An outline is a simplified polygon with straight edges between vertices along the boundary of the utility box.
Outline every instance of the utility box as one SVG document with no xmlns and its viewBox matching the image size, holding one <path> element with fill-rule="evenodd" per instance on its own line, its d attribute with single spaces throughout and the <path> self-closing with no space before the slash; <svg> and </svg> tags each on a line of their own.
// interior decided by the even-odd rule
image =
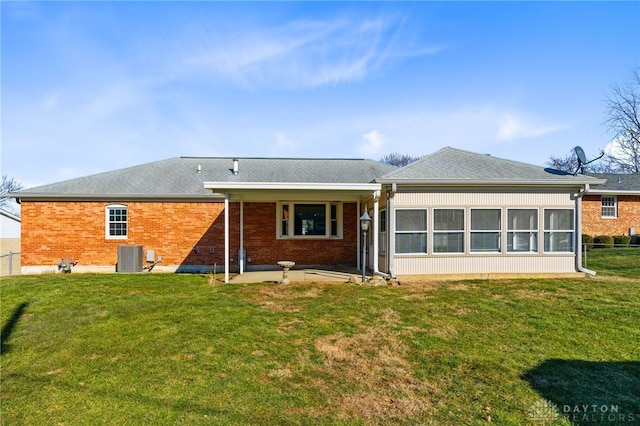
<svg viewBox="0 0 640 426">
<path fill-rule="evenodd" d="M 116 268 L 116 272 L 130 273 L 143 271 L 144 255 L 142 245 L 120 245 L 118 248 L 118 255 Z"/>
</svg>

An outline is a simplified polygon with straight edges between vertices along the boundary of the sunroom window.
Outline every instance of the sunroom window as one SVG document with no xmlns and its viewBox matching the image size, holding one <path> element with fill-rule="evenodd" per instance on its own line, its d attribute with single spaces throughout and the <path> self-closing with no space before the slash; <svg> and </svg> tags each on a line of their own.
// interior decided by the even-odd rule
<svg viewBox="0 0 640 426">
<path fill-rule="evenodd" d="M 507 221 L 507 252 L 538 252 L 538 209 L 509 209 Z"/>
<path fill-rule="evenodd" d="M 574 211 L 570 209 L 544 209 L 544 252 L 573 252 L 574 230 Z"/>
<path fill-rule="evenodd" d="M 395 224 L 395 253 L 403 254 L 410 253 L 427 253 L 427 209 L 400 209 L 396 211 Z"/>
<path fill-rule="evenodd" d="M 434 253 L 464 253 L 464 209 L 434 209 L 433 214 L 434 215 L 433 248 Z"/>
<path fill-rule="evenodd" d="M 501 209 L 471 209 L 470 251 L 473 253 L 499 253 L 501 250 Z"/>
</svg>

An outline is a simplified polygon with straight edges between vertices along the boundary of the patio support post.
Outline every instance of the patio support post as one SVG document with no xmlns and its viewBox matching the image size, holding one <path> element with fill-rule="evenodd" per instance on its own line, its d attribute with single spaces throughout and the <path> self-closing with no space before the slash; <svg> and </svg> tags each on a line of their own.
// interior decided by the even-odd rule
<svg viewBox="0 0 640 426">
<path fill-rule="evenodd" d="M 240 203 L 240 242 L 239 247 L 240 245 L 239 260 L 238 258 L 239 264 L 239 273 L 242 274 L 244 273 L 245 261 L 245 257 L 243 241 L 244 237 L 243 233 L 244 229 L 243 230 L 244 223 L 243 219 L 244 215 L 244 203 L 242 200 Z"/>
<path fill-rule="evenodd" d="M 224 282 L 228 284 L 229 278 L 229 195 L 227 191 L 224 200 L 224 239 L 225 261 L 225 273 Z"/>
<path fill-rule="evenodd" d="M 361 234 L 360 221 L 361 220 L 357 219 L 357 262 L 356 269 L 360 271 L 361 265 L 361 240 L 360 236 Z M 357 206 L 358 215 L 361 209 L 361 204 L 359 200 L 358 199 Z"/>
</svg>

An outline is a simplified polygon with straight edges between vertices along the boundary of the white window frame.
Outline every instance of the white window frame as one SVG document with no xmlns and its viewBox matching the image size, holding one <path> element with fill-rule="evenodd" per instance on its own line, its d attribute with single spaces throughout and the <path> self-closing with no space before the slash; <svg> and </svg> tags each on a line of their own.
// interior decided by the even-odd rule
<svg viewBox="0 0 640 426">
<path fill-rule="evenodd" d="M 445 255 L 456 254 L 458 255 L 466 253 L 466 216 L 466 208 L 454 207 L 449 208 L 447 207 L 432 208 L 432 220 L 431 224 L 432 234 L 432 238 L 431 249 L 434 255 Z M 435 220 L 437 210 L 438 211 L 461 211 L 463 216 L 462 219 L 462 229 L 448 230 L 437 230 Z M 462 236 L 462 247 L 461 251 L 440 251 L 436 252 L 436 236 L 445 234 L 458 234 Z"/>
<path fill-rule="evenodd" d="M 469 253 L 473 255 L 492 254 L 503 254 L 503 242 L 502 240 L 504 223 L 503 216 L 503 208 L 488 207 L 474 208 L 469 209 L 469 220 L 468 224 L 469 232 Z M 499 224 L 497 229 L 473 229 L 473 211 L 486 210 L 498 211 L 500 215 L 499 218 Z M 477 233 L 478 234 L 489 233 L 498 235 L 498 246 L 497 250 L 482 250 L 474 249 L 473 244 L 473 235 Z"/>
<path fill-rule="evenodd" d="M 543 248 L 544 253 L 573 253 L 575 250 L 575 224 L 576 222 L 574 209 L 568 208 L 545 208 L 543 211 L 543 233 L 544 231 L 542 250 Z M 547 223 L 546 216 L 546 212 L 552 210 L 561 210 L 570 212 L 571 214 L 572 229 L 552 229 Z M 553 250 L 552 244 L 553 234 L 561 234 L 564 233 L 569 233 L 570 250 Z M 547 236 L 549 236 L 551 246 L 549 250 L 545 249 L 547 242 Z"/>
<path fill-rule="evenodd" d="M 617 200 L 617 196 L 613 195 L 601 195 L 601 217 L 605 219 L 615 219 L 618 217 L 617 204 L 618 206 Z M 605 201 L 608 203 L 605 206 Z M 607 214 L 604 214 L 606 210 Z"/>
<path fill-rule="evenodd" d="M 111 240 L 124 240 L 128 239 L 129 231 L 129 211 L 128 206 L 121 204 L 113 204 L 105 206 L 105 238 Z M 124 210 L 126 213 L 126 221 L 111 221 L 111 210 Z M 125 223 L 125 233 L 122 235 L 111 235 L 111 223 L 117 224 L 118 223 Z"/>
<path fill-rule="evenodd" d="M 343 202 L 309 201 L 283 201 L 277 203 L 276 222 L 276 239 L 343 239 Z M 295 205 L 324 205 L 325 209 L 325 235 L 295 235 Z M 289 218 L 285 220 L 283 216 L 284 206 L 288 206 Z M 337 235 L 332 235 L 332 222 L 336 221 L 337 229 Z M 335 206 L 336 218 L 332 218 L 332 206 Z M 285 225 L 288 228 L 284 229 Z"/>
<path fill-rule="evenodd" d="M 393 238 L 397 238 L 398 234 L 424 234 L 425 242 L 425 251 L 415 252 L 398 252 L 399 243 L 395 240 L 395 251 L 394 255 L 424 255 L 428 254 L 429 246 L 429 209 L 425 208 L 397 208 L 395 212 L 395 220 L 398 221 L 398 212 L 412 210 L 423 211 L 426 215 L 425 223 L 426 229 L 422 230 L 409 230 L 399 231 L 397 226 L 397 222 L 393 224 L 394 233 Z"/>
<path fill-rule="evenodd" d="M 381 209 L 379 212 L 379 237 L 378 241 L 379 249 L 379 254 L 386 254 L 387 242 L 387 227 L 388 229 L 386 209 Z"/>
<path fill-rule="evenodd" d="M 516 207 L 512 208 L 507 208 L 505 224 L 507 238 L 506 251 L 509 255 L 527 254 L 540 253 L 541 248 L 539 235 L 540 221 L 540 212 L 539 208 L 523 207 Z M 511 227 L 511 223 L 509 219 L 509 212 L 516 210 L 528 210 L 536 212 L 535 228 L 527 229 L 514 229 Z M 535 234 L 535 250 L 524 251 L 509 249 L 509 245 L 508 241 L 510 237 L 512 238 L 516 235 L 509 235 L 512 234 L 516 234 L 519 233 L 527 233 L 531 234 L 529 244 L 531 247 L 532 243 L 531 239 Z"/>
</svg>

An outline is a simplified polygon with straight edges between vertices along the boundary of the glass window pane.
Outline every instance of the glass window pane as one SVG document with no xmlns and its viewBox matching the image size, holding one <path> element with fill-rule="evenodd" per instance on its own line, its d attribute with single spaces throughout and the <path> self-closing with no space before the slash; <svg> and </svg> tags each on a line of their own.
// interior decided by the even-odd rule
<svg viewBox="0 0 640 426">
<path fill-rule="evenodd" d="M 396 253 L 426 253 L 427 249 L 427 244 L 426 233 L 404 233 L 400 234 L 396 234 L 395 239 L 396 246 L 395 249 Z"/>
<path fill-rule="evenodd" d="M 294 208 L 295 218 L 294 228 L 295 230 L 295 235 L 326 235 L 325 208 L 325 204 L 295 204 Z"/>
<path fill-rule="evenodd" d="M 573 221 L 574 219 L 573 210 L 567 209 L 548 209 L 544 210 L 545 222 L 544 226 L 545 230 L 574 230 Z"/>
<path fill-rule="evenodd" d="M 460 209 L 435 209 L 433 213 L 434 215 L 434 230 L 438 231 L 455 230 L 464 230 L 464 210 Z"/>
<path fill-rule="evenodd" d="M 545 232 L 544 237 L 544 252 L 573 252 L 573 232 Z"/>
<path fill-rule="evenodd" d="M 509 209 L 508 212 L 508 229 L 513 230 L 534 230 L 538 229 L 537 218 L 537 210 L 533 209 Z"/>
<path fill-rule="evenodd" d="M 470 234 L 471 242 L 471 252 L 500 252 L 500 232 L 474 232 Z"/>
<path fill-rule="evenodd" d="M 471 230 L 501 230 L 501 210 L 497 209 L 471 209 Z"/>
<path fill-rule="evenodd" d="M 435 233 L 433 236 L 434 239 L 433 244 L 433 249 L 434 253 L 460 253 L 464 252 L 464 242 L 463 233 L 457 232 L 455 233 Z"/>
<path fill-rule="evenodd" d="M 537 232 L 509 232 L 507 235 L 507 250 L 510 252 L 537 252 Z"/>
<path fill-rule="evenodd" d="M 417 210 L 403 210 L 405 209 L 396 211 L 396 231 L 427 231 L 427 210 L 423 209 Z"/>
</svg>

